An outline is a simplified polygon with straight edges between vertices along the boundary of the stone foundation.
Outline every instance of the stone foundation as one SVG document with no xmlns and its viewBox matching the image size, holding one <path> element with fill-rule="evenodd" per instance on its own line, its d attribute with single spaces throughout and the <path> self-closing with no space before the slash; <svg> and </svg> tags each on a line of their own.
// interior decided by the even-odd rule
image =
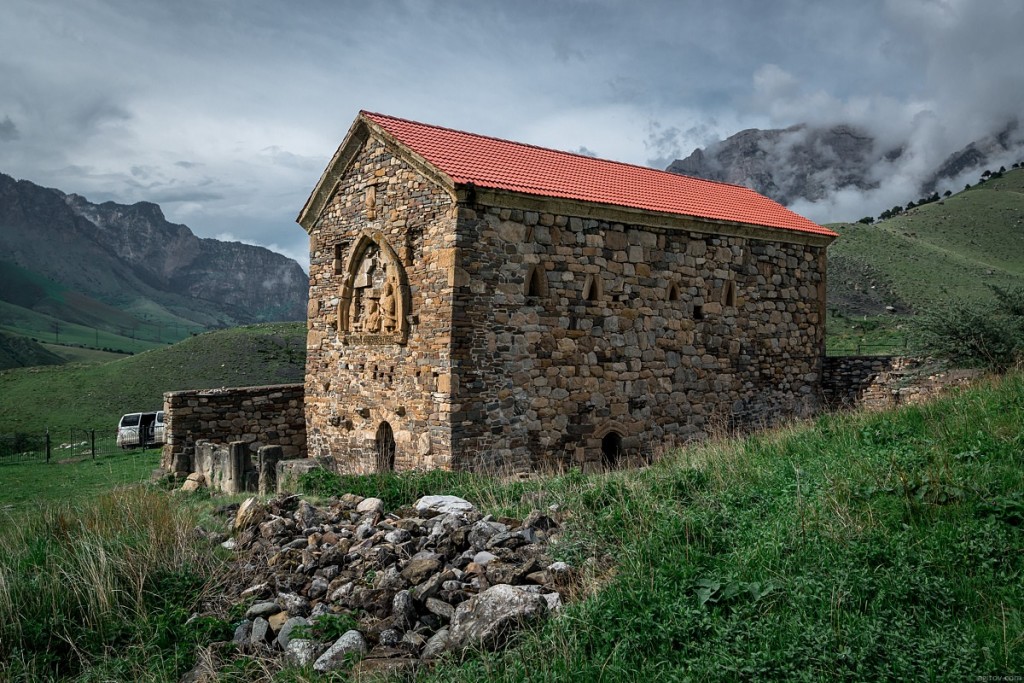
<svg viewBox="0 0 1024 683">
<path fill-rule="evenodd" d="M 228 494 L 237 494 L 245 492 L 257 492 L 263 495 L 270 495 L 284 491 L 296 491 L 300 475 L 321 465 L 317 461 L 308 459 L 283 460 L 281 446 L 262 446 L 253 456 L 246 442 L 233 442 L 226 445 L 200 440 L 194 446 L 194 455 L 188 458 L 178 457 L 175 474 L 179 477 L 188 474 L 192 480 L 198 474 L 197 485 Z"/>
</svg>

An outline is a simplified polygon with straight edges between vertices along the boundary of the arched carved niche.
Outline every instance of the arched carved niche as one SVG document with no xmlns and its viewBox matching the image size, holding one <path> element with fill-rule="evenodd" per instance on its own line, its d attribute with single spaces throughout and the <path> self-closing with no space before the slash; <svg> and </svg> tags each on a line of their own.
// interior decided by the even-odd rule
<svg viewBox="0 0 1024 683">
<path fill-rule="evenodd" d="M 410 296 L 407 276 L 399 257 L 381 232 L 367 229 L 356 241 L 342 271 L 342 281 L 338 313 L 338 336 L 344 343 L 359 344 L 404 344 L 408 336 L 408 317 L 410 313 Z"/>
</svg>

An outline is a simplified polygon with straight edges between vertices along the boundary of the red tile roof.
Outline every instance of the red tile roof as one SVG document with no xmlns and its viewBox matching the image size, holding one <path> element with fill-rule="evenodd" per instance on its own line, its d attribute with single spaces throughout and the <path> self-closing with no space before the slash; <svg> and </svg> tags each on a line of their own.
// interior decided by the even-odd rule
<svg viewBox="0 0 1024 683">
<path fill-rule="evenodd" d="M 691 177 L 624 163 L 599 159 L 416 122 L 364 111 L 361 115 L 379 126 L 400 142 L 424 158 L 457 184 L 473 184 L 479 187 L 507 190 L 535 195 L 558 197 L 666 213 L 748 224 L 834 237 L 836 233 L 816 224 L 749 188 Z"/>
</svg>

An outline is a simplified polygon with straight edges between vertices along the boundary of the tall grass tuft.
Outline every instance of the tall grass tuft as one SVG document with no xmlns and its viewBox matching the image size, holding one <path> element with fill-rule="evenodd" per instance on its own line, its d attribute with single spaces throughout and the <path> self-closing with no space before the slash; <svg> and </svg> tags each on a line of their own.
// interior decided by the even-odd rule
<svg viewBox="0 0 1024 683">
<path fill-rule="evenodd" d="M 192 535 L 196 512 L 156 490 L 139 486 L 117 490 L 80 506 L 55 505 L 29 515 L 8 518 L 0 537 L 0 677 L 36 679 L 72 676 L 117 659 L 119 668 L 129 667 L 124 680 L 151 676 L 154 659 L 172 675 L 188 662 L 195 644 L 185 623 L 203 596 L 203 592 L 219 561 L 209 546 Z"/>
</svg>

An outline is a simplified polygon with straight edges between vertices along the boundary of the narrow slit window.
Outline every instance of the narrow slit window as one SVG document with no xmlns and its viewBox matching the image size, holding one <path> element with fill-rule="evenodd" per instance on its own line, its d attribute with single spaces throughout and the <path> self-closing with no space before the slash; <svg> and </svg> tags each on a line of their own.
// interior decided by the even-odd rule
<svg viewBox="0 0 1024 683">
<path fill-rule="evenodd" d="M 396 444 L 392 427 L 389 423 L 385 421 L 380 424 L 377 431 L 375 440 L 376 460 L 377 473 L 390 472 L 395 470 L 395 460 Z"/>
<path fill-rule="evenodd" d="M 532 265 L 528 272 L 526 282 L 526 291 L 525 293 L 527 297 L 540 297 L 545 295 L 545 280 L 543 267 L 539 265 Z"/>
<path fill-rule="evenodd" d="M 334 274 L 338 275 L 342 274 L 343 268 L 343 246 L 340 244 L 335 244 L 334 249 L 333 266 Z"/>
<path fill-rule="evenodd" d="M 669 286 L 667 296 L 667 300 L 671 302 L 675 302 L 680 300 L 680 294 L 678 284 L 672 281 Z"/>
<path fill-rule="evenodd" d="M 702 304 L 694 304 L 693 309 L 693 320 L 704 320 L 703 308 Z"/>
<path fill-rule="evenodd" d="M 585 282 L 582 295 L 585 302 L 595 302 L 600 301 L 602 297 L 601 286 L 601 280 L 600 276 L 588 275 Z"/>
<path fill-rule="evenodd" d="M 736 293 L 735 282 L 730 280 L 731 281 L 726 282 L 723 295 L 723 304 L 728 307 L 735 307 L 736 303 Z"/>
</svg>

